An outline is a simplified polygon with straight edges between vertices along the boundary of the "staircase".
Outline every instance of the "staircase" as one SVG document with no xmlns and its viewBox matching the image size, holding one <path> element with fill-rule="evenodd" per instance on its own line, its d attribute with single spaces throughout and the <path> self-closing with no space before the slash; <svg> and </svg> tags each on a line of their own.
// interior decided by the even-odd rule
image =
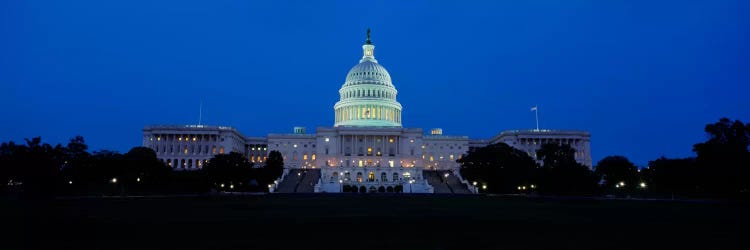
<svg viewBox="0 0 750 250">
<path fill-rule="evenodd" d="M 291 169 L 288 173 L 284 179 L 279 183 L 277 189 L 274 191 L 277 193 L 310 193 L 314 192 L 314 186 L 320 178 L 321 174 L 320 169 Z"/>
<path fill-rule="evenodd" d="M 423 176 L 434 189 L 434 193 L 452 193 L 448 184 L 444 182 L 442 177 L 440 175 L 439 171 L 436 171 L 426 170 L 423 172 Z"/>
<path fill-rule="evenodd" d="M 434 193 L 443 193 L 466 194 L 471 194 L 471 192 L 465 184 L 461 183 L 461 180 L 454 174 L 449 171 L 445 170 L 440 171 L 428 170 L 423 171 L 423 176 L 434 189 Z M 448 173 L 448 177 L 446 179 L 445 174 Z"/>
</svg>

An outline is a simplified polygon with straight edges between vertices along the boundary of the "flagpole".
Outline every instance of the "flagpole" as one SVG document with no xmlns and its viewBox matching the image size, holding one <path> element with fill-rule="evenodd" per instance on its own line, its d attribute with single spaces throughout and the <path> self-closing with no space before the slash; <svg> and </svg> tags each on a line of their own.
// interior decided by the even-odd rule
<svg viewBox="0 0 750 250">
<path fill-rule="evenodd" d="M 199 110 L 199 121 L 198 125 L 202 125 L 202 100 L 200 101 Z"/>
<path fill-rule="evenodd" d="M 534 112 L 535 110 L 536 126 L 536 131 L 539 131 L 539 125 L 538 110 L 538 106 L 535 106 Z"/>
</svg>

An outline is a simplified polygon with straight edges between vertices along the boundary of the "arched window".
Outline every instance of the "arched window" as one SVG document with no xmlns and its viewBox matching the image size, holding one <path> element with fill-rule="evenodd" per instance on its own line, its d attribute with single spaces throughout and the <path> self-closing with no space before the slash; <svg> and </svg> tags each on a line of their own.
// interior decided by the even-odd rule
<svg viewBox="0 0 750 250">
<path fill-rule="evenodd" d="M 399 174 L 397 173 L 393 173 L 393 176 L 392 181 L 398 181 L 399 179 Z"/>
<path fill-rule="evenodd" d="M 368 175 L 368 182 L 372 182 L 375 181 L 375 176 L 374 172 L 369 172 Z"/>
<path fill-rule="evenodd" d="M 386 182 L 387 180 L 387 175 L 384 171 L 382 174 L 381 172 L 381 180 L 382 182 Z"/>
<path fill-rule="evenodd" d="M 361 172 L 358 172 L 356 178 L 357 178 L 356 181 L 358 182 L 362 182 L 363 180 L 363 176 Z"/>
</svg>

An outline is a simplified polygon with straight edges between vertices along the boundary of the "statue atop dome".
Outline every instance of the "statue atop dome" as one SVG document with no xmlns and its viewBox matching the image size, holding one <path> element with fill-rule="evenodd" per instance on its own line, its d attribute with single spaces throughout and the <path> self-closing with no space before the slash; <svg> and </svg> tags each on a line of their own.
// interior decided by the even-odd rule
<svg viewBox="0 0 750 250">
<path fill-rule="evenodd" d="M 366 44 L 372 44 L 371 39 L 371 31 L 369 27 L 367 30 L 367 37 Z"/>
</svg>

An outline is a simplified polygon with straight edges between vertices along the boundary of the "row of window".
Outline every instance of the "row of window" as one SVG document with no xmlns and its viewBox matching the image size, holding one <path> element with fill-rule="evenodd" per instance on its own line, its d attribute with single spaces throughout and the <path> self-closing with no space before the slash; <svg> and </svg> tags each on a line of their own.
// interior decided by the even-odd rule
<svg viewBox="0 0 750 250">
<path fill-rule="evenodd" d="M 334 181 L 342 177 L 341 180 L 344 181 L 351 181 L 351 176 L 349 172 L 345 172 L 341 177 L 338 172 L 333 172 L 330 178 L 331 181 Z M 368 172 L 367 182 L 372 182 L 376 181 L 374 172 Z M 380 182 L 386 182 L 390 179 L 387 178 L 388 175 L 384 171 L 380 175 Z M 362 172 L 357 172 L 356 177 L 356 182 L 363 182 L 364 180 Z M 400 180 L 398 173 L 393 173 L 390 180 L 396 182 Z M 407 172 L 403 174 L 403 179 L 411 179 L 411 174 Z"/>
<path fill-rule="evenodd" d="M 186 169 L 195 168 L 200 168 L 204 166 L 204 165 L 208 163 L 208 159 L 165 159 L 167 160 L 162 159 L 163 162 L 166 162 L 167 165 L 173 168 L 188 168 Z"/>
<path fill-rule="evenodd" d="M 206 144 L 204 148 L 199 145 L 192 145 L 189 148 L 187 145 L 182 148 L 181 153 L 184 154 L 209 154 L 209 146 Z M 168 148 L 165 144 L 160 147 L 159 145 L 152 145 L 152 149 L 157 153 L 169 153 L 173 154 L 179 150 L 179 146 L 171 145 Z M 217 150 L 216 146 L 211 146 L 211 154 L 217 154 Z M 224 154 L 225 152 L 224 147 L 219 147 L 218 154 Z"/>
<path fill-rule="evenodd" d="M 451 154 L 447 159 L 451 161 L 454 161 L 455 159 L 453 154 Z M 429 161 L 432 162 L 435 160 L 434 154 L 429 156 Z M 441 161 L 445 160 L 446 158 L 442 155 L 437 158 Z M 426 155 L 423 154 L 422 157 L 422 159 L 426 159 Z M 462 155 L 459 155 L 457 158 L 457 159 L 461 159 L 462 157 Z"/>
<path fill-rule="evenodd" d="M 380 98 L 395 99 L 396 94 L 391 92 L 392 91 L 380 90 L 367 90 L 358 89 L 354 90 L 350 90 L 346 92 L 342 93 L 342 98 Z"/>
<path fill-rule="evenodd" d="M 160 134 L 150 135 L 149 138 L 150 141 L 160 141 L 164 140 L 166 141 L 171 140 L 184 141 L 188 142 L 189 141 L 205 141 L 216 142 L 217 140 L 224 141 L 224 137 L 219 137 L 215 135 L 178 135 Z"/>
<path fill-rule="evenodd" d="M 336 118 L 336 122 L 357 119 L 372 119 L 392 121 L 397 122 L 401 122 L 401 111 L 397 109 L 388 107 L 382 107 L 374 105 L 368 105 L 364 107 L 343 107 L 336 110 L 335 114 Z"/>
</svg>

